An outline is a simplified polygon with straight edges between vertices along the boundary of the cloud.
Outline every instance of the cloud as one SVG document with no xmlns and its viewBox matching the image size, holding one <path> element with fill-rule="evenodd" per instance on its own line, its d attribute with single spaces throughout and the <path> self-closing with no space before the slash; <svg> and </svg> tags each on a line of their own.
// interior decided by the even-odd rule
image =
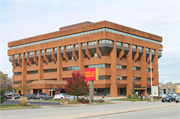
<svg viewBox="0 0 180 119">
<path fill-rule="evenodd" d="M 176 0 L 172 0 L 172 2 L 168 2 L 168 0 L 163 0 L 163 2 L 155 0 L 150 2 L 145 2 L 141 1 L 137 2 L 131 1 L 98 1 L 66 1 L 68 2 L 63 1 L 53 0 L 55 2 L 50 2 L 45 0 L 41 1 L 42 0 L 27 0 L 23 1 L 17 0 L 7 0 L 3 2 L 3 6 L 0 10 L 2 11 L 2 20 L 0 21 L 2 25 L 1 29 L 2 36 L 1 43 L 1 58 L 3 63 L 1 64 L 1 69 L 3 69 L 2 67 L 6 67 L 7 70 L 12 68 L 11 62 L 8 61 L 7 51 L 8 49 L 7 44 L 8 42 L 25 38 L 47 33 L 59 30 L 59 27 L 65 26 L 85 21 L 90 21 L 95 22 L 99 21 L 106 20 L 127 26 L 147 32 L 154 34 L 159 35 L 163 37 L 163 56 L 159 60 L 159 71 L 161 77 L 170 76 L 174 79 L 178 79 L 178 75 L 173 72 L 178 72 L 178 58 L 180 53 L 178 34 L 179 33 L 178 26 L 178 22 L 180 22 L 178 18 L 178 5 Z M 171 69 L 171 71 L 168 70 Z"/>
</svg>

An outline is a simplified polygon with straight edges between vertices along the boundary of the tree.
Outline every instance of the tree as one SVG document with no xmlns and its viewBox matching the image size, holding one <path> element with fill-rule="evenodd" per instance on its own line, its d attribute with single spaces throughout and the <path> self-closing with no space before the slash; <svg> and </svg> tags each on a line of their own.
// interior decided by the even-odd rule
<svg viewBox="0 0 180 119">
<path fill-rule="evenodd" d="M 136 94 L 134 87 L 132 87 L 131 92 L 133 95 Z"/>
<path fill-rule="evenodd" d="M 0 70 L 0 85 L 1 89 L 5 89 L 6 85 L 6 81 L 7 79 L 6 75 L 4 75 Z"/>
<path fill-rule="evenodd" d="M 68 76 L 67 79 L 67 84 L 65 86 L 65 90 L 67 94 L 77 96 L 77 100 L 79 95 L 80 96 L 87 95 L 87 94 L 89 90 L 89 85 L 88 85 L 86 80 L 85 82 L 85 76 L 81 74 L 80 73 L 79 69 L 77 72 L 75 70 L 72 74 L 72 81 Z"/>
<path fill-rule="evenodd" d="M 167 84 L 174 84 L 171 82 L 167 82 Z"/>
<path fill-rule="evenodd" d="M 28 90 L 29 90 L 33 87 L 26 84 L 20 84 L 19 86 L 15 88 L 17 92 L 21 91 L 24 95 L 27 95 Z"/>
<path fill-rule="evenodd" d="M 5 92 L 4 94 L 4 90 L 1 90 L 1 103 L 3 103 L 5 101 L 4 96 Z"/>
</svg>

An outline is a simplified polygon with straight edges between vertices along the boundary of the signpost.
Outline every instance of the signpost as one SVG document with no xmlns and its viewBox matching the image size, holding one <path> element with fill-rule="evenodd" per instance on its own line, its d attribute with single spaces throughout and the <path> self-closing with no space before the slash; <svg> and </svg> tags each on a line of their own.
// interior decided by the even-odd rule
<svg viewBox="0 0 180 119">
<path fill-rule="evenodd" d="M 89 96 L 91 100 L 94 100 L 94 81 L 98 80 L 98 68 L 85 68 L 84 71 L 84 76 L 86 77 L 85 81 L 89 81 L 90 87 Z"/>
</svg>

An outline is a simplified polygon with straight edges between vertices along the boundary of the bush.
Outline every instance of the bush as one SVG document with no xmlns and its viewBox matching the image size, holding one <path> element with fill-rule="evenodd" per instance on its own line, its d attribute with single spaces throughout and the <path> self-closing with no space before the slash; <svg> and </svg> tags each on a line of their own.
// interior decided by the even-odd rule
<svg viewBox="0 0 180 119">
<path fill-rule="evenodd" d="M 27 97 L 20 97 L 19 104 L 19 105 L 26 106 L 27 106 Z"/>
<path fill-rule="evenodd" d="M 102 99 L 99 100 L 100 104 L 101 103 L 105 101 Z"/>
<path fill-rule="evenodd" d="M 138 99 L 138 95 L 136 94 L 135 94 L 130 98 L 134 99 Z"/>
<path fill-rule="evenodd" d="M 4 90 L 1 89 L 1 103 L 3 103 L 5 101 L 4 96 L 5 93 Z"/>
<path fill-rule="evenodd" d="M 73 100 L 69 100 L 68 104 L 73 104 Z"/>
<path fill-rule="evenodd" d="M 85 103 L 89 103 L 89 100 L 87 99 L 85 99 L 81 98 L 83 99 L 78 99 L 78 102 L 80 102 L 84 104 Z"/>
<path fill-rule="evenodd" d="M 130 92 L 127 97 L 127 99 L 131 99 L 132 98 L 130 94 Z"/>
</svg>

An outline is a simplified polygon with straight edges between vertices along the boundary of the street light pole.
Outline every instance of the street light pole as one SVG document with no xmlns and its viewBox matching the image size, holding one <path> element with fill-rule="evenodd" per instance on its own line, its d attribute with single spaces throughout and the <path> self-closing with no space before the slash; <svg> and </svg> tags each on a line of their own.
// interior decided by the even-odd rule
<svg viewBox="0 0 180 119">
<path fill-rule="evenodd" d="M 151 101 L 153 101 L 153 97 L 152 88 L 152 65 L 151 61 L 152 53 L 150 53 L 150 69 L 151 81 Z"/>
<path fill-rule="evenodd" d="M 12 98 L 14 101 L 14 75 L 12 76 L 13 80 L 13 94 Z"/>
</svg>

